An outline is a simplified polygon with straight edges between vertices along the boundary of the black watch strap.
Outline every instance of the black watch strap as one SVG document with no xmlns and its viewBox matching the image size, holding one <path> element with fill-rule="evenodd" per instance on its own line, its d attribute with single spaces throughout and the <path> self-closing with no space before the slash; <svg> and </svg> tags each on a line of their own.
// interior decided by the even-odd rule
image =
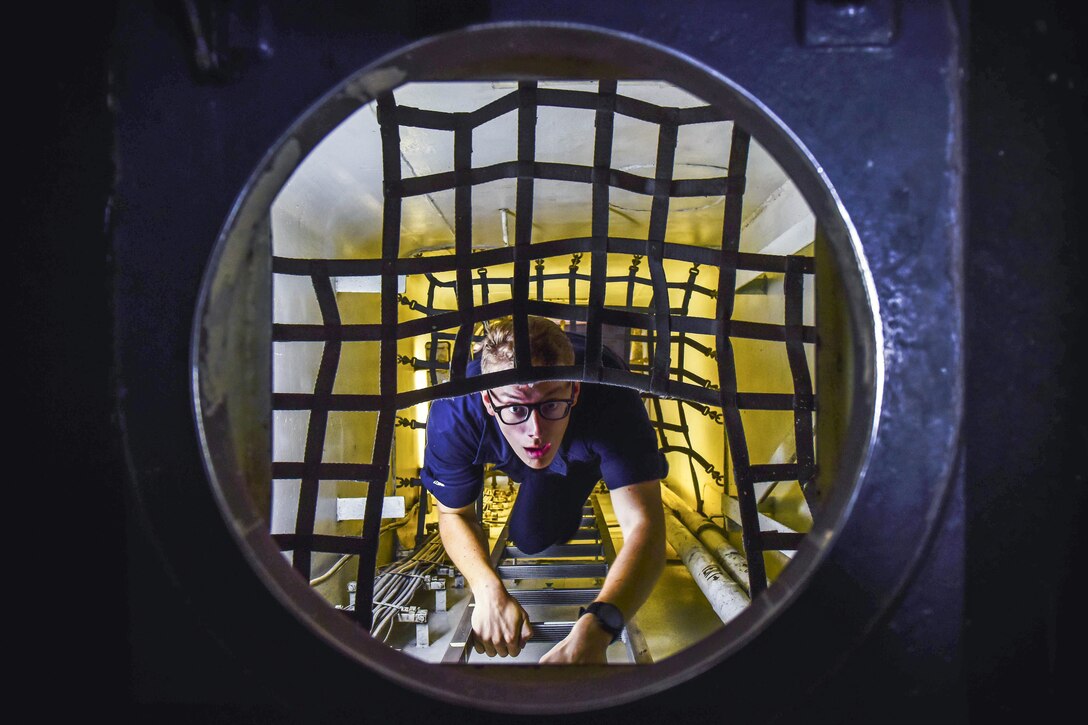
<svg viewBox="0 0 1088 725">
<path fill-rule="evenodd" d="M 607 632 L 611 634 L 613 643 L 619 639 L 625 625 L 624 617 L 618 608 L 607 602 L 595 601 L 579 609 L 579 617 L 587 613 L 593 614 L 602 628 Z"/>
</svg>

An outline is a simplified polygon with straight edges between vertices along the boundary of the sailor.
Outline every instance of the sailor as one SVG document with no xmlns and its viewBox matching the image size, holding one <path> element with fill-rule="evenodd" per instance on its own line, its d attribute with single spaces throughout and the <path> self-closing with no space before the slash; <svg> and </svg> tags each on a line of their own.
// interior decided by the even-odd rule
<svg viewBox="0 0 1088 725">
<path fill-rule="evenodd" d="M 565 380 L 547 380 L 492 388 L 481 392 L 433 402 L 428 420 L 422 482 L 438 501 L 439 532 L 448 555 L 467 580 L 475 599 L 472 621 L 475 651 L 490 656 L 517 656 L 533 633 L 529 618 L 519 602 L 510 595 L 490 562 L 488 541 L 478 521 L 474 505 L 482 489 L 484 465 L 492 464 L 520 485 L 508 522 L 510 540 L 529 555 L 570 540 L 580 526 L 583 506 L 598 481 L 605 481 L 624 541 L 595 601 L 583 608 L 569 635 L 544 655 L 540 663 L 606 663 L 606 649 L 648 597 L 664 567 L 665 551 L 660 481 L 668 470 L 640 395 L 633 389 Z M 528 317 L 529 346 L 533 367 L 575 365 L 584 357 L 585 336 L 565 332 L 547 317 Z M 514 325 L 511 317 L 490 324 L 465 374 L 469 376 L 514 368 Z M 626 368 L 622 359 L 604 347 L 602 365 Z"/>
</svg>

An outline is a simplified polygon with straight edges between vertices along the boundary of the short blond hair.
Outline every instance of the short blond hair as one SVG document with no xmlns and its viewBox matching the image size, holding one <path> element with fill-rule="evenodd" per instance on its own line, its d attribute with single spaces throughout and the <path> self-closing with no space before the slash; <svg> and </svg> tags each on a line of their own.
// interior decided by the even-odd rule
<svg viewBox="0 0 1088 725">
<path fill-rule="evenodd" d="M 571 365 L 576 361 L 572 344 L 559 325 L 547 318 L 528 315 L 529 345 L 532 365 L 541 367 Z M 483 337 L 478 346 L 481 359 L 481 371 L 485 373 L 508 369 L 514 367 L 515 353 L 513 317 L 509 316 L 491 322 L 485 326 Z"/>
</svg>

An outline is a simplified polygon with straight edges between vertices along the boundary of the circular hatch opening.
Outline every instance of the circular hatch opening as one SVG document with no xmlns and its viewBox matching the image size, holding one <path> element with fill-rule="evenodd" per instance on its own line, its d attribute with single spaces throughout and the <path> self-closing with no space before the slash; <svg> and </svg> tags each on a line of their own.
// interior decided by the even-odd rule
<svg viewBox="0 0 1088 725">
<path fill-rule="evenodd" d="M 818 570 L 862 483 L 879 411 L 882 373 L 875 299 L 857 234 L 819 166 L 771 111 L 726 78 L 673 51 L 610 31 L 569 25 L 507 24 L 475 27 L 422 41 L 360 70 L 310 108 L 268 153 L 242 191 L 209 263 L 195 323 L 192 354 L 197 422 L 211 486 L 240 547 L 273 595 L 328 644 L 385 677 L 444 701 L 499 711 L 572 712 L 628 702 L 691 678 L 738 652 L 770 625 Z M 620 385 L 640 391 L 670 466 L 663 490 L 673 577 L 688 577 L 703 619 L 675 617 L 679 599 L 648 602 L 623 644 L 637 666 L 562 667 L 443 662 L 427 648 L 458 645 L 456 574 L 434 559 L 433 506 L 418 481 L 429 402 L 482 387 L 449 372 L 484 321 L 507 314 L 547 316 L 619 353 L 630 367 L 624 376 L 590 378 L 586 365 L 574 375 L 582 381 Z M 427 588 L 387 585 L 397 579 L 446 580 L 447 639 L 419 618 L 412 596 L 432 596 Z M 499 471 L 488 470 L 485 491 L 493 514 L 517 485 Z M 688 540 L 706 523 L 736 555 L 718 557 Z M 602 489 L 594 510 L 606 539 L 614 524 Z M 703 623 L 678 633 L 680 620 Z"/>
</svg>

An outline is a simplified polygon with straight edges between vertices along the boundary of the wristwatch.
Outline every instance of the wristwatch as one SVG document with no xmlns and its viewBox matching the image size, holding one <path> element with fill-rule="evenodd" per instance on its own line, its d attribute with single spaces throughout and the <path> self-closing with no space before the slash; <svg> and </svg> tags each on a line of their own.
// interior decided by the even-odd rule
<svg viewBox="0 0 1088 725">
<path fill-rule="evenodd" d="M 618 608 L 607 602 L 595 601 L 579 609 L 579 617 L 587 613 L 593 614 L 602 628 L 612 636 L 612 644 L 619 639 L 625 625 L 624 617 Z"/>
</svg>

